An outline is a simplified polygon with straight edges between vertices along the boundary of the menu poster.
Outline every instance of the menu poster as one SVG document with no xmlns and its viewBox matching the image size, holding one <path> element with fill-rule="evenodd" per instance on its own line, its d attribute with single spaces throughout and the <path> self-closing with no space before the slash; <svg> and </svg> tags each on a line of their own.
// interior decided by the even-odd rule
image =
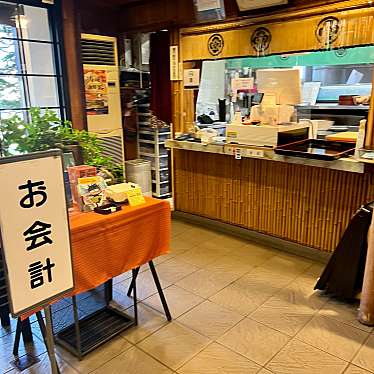
<svg viewBox="0 0 374 374">
<path fill-rule="evenodd" d="M 107 74 L 106 70 L 99 69 L 85 68 L 84 71 L 85 96 L 86 100 L 86 111 L 87 115 L 101 115 L 109 113 L 108 99 L 108 95 Z"/>
</svg>

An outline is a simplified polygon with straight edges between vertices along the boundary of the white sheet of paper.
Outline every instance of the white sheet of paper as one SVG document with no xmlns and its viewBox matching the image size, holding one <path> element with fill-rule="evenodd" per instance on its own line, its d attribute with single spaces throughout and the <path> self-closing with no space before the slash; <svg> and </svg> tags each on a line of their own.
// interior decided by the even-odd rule
<svg viewBox="0 0 374 374">
<path fill-rule="evenodd" d="M 220 60 L 218 61 L 203 61 L 202 68 L 201 77 L 199 90 L 197 99 L 196 110 L 197 115 L 206 114 L 210 114 L 205 111 L 206 107 L 210 108 L 214 107 L 216 113 L 218 113 L 218 99 L 224 98 L 225 90 L 225 60 Z"/>
<path fill-rule="evenodd" d="M 359 84 L 364 76 L 364 74 L 363 74 L 358 71 L 354 69 L 353 69 L 348 79 L 346 84 L 348 85 L 352 85 Z"/>
<path fill-rule="evenodd" d="M 302 100 L 303 104 L 314 105 L 315 105 L 317 100 L 321 85 L 321 82 L 306 82 L 303 84 L 302 93 Z"/>
</svg>

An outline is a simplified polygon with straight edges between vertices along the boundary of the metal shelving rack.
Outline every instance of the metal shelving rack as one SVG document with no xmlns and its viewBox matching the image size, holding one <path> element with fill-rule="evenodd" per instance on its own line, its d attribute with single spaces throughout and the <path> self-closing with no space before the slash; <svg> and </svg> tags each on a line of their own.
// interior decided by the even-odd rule
<svg viewBox="0 0 374 374">
<path fill-rule="evenodd" d="M 151 114 L 149 111 L 149 104 L 138 104 L 138 134 L 137 138 L 138 146 L 138 154 L 139 158 L 146 159 L 151 161 L 152 179 L 152 193 L 155 198 L 168 198 L 171 194 L 170 187 L 169 164 L 169 158 L 167 150 L 165 146 L 165 141 L 171 137 L 170 128 L 156 129 L 149 128 L 149 120 L 145 120 L 145 118 L 150 118 Z M 148 147 L 147 151 L 143 150 Z"/>
</svg>

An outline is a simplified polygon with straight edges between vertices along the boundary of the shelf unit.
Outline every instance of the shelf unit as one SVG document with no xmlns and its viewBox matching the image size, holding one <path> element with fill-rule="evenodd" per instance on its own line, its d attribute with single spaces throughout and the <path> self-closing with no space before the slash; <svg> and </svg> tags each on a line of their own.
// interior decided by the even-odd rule
<svg viewBox="0 0 374 374">
<path fill-rule="evenodd" d="M 167 148 L 165 146 L 165 141 L 171 138 L 170 128 L 154 129 L 150 128 L 147 119 L 151 117 L 149 110 L 149 104 L 138 104 L 138 133 L 137 137 L 138 147 L 138 158 L 145 159 L 151 161 L 152 181 L 152 193 L 155 198 L 168 198 L 171 194 L 170 186 L 169 163 L 169 157 Z"/>
</svg>

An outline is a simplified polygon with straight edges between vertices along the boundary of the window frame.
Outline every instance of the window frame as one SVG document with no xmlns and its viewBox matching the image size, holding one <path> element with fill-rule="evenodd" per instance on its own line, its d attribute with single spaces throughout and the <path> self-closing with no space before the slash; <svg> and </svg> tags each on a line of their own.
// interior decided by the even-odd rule
<svg viewBox="0 0 374 374">
<path fill-rule="evenodd" d="M 42 2 L 42 0 L 2 0 L 5 2 L 20 5 L 30 6 L 47 9 L 48 23 L 50 31 L 51 41 L 46 41 L 19 37 L 18 34 L 16 39 L 12 39 L 18 43 L 29 42 L 45 43 L 51 45 L 52 49 L 52 54 L 54 69 L 55 69 L 54 74 L 40 74 L 26 73 L 7 74 L 10 76 L 20 77 L 25 78 L 31 76 L 32 77 L 51 77 L 55 78 L 58 102 L 59 105 L 55 107 L 48 107 L 50 109 L 57 110 L 62 122 L 70 118 L 71 118 L 71 112 L 68 88 L 66 62 L 64 44 L 63 31 L 62 0 L 54 0 L 52 4 Z M 0 111 L 12 111 L 16 112 L 23 111 L 27 112 L 31 108 L 26 105 L 26 107 L 10 109 L 0 108 Z M 43 109 L 48 108 L 46 107 L 40 107 Z M 25 79 L 24 80 L 23 84 L 25 84 Z"/>
</svg>

